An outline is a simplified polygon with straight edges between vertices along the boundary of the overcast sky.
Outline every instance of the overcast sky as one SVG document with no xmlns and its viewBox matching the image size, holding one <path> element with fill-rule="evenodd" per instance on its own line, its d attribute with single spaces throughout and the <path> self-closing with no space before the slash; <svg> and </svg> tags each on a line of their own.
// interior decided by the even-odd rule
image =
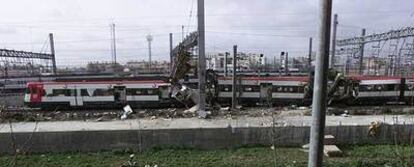
<svg viewBox="0 0 414 167">
<path fill-rule="evenodd" d="M 47 50 L 44 45 L 50 32 L 54 33 L 57 62 L 59 67 L 84 65 L 91 61 L 111 61 L 110 25 L 113 21 L 116 25 L 118 61 L 123 62 L 131 60 L 148 60 L 148 54 L 145 36 L 150 33 L 154 36 L 153 45 L 153 60 L 169 60 L 169 48 L 168 33 L 174 33 L 174 44 L 181 40 L 181 26 L 184 25 L 186 33 L 196 30 L 197 0 L 35 0 L 9 0 L 4 2 L 0 11 L 0 47 L 3 48 L 39 52 Z M 308 51 L 308 37 L 317 37 L 317 26 L 318 0 L 205 0 L 206 24 L 206 53 L 231 51 L 232 45 L 237 44 L 240 51 L 259 53 L 263 53 L 268 57 L 279 55 L 280 51 L 288 51 L 293 56 L 303 56 Z M 367 28 L 367 34 L 414 25 L 414 1 L 410 0 L 334 0 L 333 13 L 338 13 L 339 17 L 338 38 L 352 37 L 360 33 L 360 28 Z"/>
</svg>

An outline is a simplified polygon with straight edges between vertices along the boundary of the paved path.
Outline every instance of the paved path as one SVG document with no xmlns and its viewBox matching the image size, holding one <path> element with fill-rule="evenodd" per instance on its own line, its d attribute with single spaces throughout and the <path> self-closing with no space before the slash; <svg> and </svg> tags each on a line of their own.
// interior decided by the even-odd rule
<svg viewBox="0 0 414 167">
<path fill-rule="evenodd" d="M 37 128 L 35 122 L 24 122 L 12 123 L 13 132 L 31 132 L 36 128 L 36 132 L 47 132 L 70 131 L 89 131 L 110 130 L 153 129 L 160 129 L 211 128 L 220 128 L 232 126 L 233 127 L 268 127 L 272 126 L 272 117 L 268 116 L 260 117 L 247 117 L 241 116 L 235 119 L 224 119 L 226 118 L 214 119 L 182 118 L 176 119 L 164 119 L 160 118 L 156 119 L 149 119 L 119 120 L 98 122 L 94 121 L 67 121 L 45 122 L 41 122 L 37 123 Z M 373 116 L 352 116 L 348 117 L 336 116 L 327 116 L 326 123 L 327 126 L 345 125 L 367 125 L 374 121 L 384 122 L 388 124 L 414 124 L 414 115 L 377 115 Z M 311 126 L 311 116 L 284 116 L 284 117 L 275 117 L 276 126 Z M 0 133 L 10 133 L 10 126 L 7 122 L 3 124 L 0 124 Z"/>
</svg>

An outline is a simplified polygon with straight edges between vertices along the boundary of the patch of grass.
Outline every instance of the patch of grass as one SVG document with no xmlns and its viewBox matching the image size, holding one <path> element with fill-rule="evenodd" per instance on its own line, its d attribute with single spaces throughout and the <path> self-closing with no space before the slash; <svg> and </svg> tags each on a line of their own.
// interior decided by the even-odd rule
<svg viewBox="0 0 414 167">
<path fill-rule="evenodd" d="M 194 166 L 198 167 L 207 166 L 244 166 L 248 167 L 255 166 L 275 166 L 275 161 L 278 166 L 303 167 L 307 166 L 307 162 L 308 154 L 297 148 L 276 148 L 276 159 L 275 159 L 273 150 L 268 147 L 244 147 L 237 149 L 215 150 L 206 150 L 171 148 L 159 148 L 138 153 L 134 153 L 136 158 L 135 159 L 141 167 L 147 164 L 154 166 L 156 164 L 161 167 L 166 166 L 175 166 L 179 167 L 186 166 Z M 387 166 L 394 167 L 407 166 L 412 166 L 413 157 L 414 151 L 414 147 L 404 146 L 381 145 L 377 146 L 351 146 L 342 148 L 346 156 L 339 158 L 324 158 L 324 166 L 333 167 L 366 167 Z M 93 167 L 97 166 L 101 167 L 120 166 L 128 160 L 131 150 L 116 150 L 108 152 L 86 153 L 70 153 L 21 155 L 17 157 L 16 166 L 35 166 L 52 167 L 56 166 L 69 167 L 73 166 L 86 167 Z M 0 166 L 8 166 L 13 158 L 12 156 L 0 156 Z"/>
</svg>

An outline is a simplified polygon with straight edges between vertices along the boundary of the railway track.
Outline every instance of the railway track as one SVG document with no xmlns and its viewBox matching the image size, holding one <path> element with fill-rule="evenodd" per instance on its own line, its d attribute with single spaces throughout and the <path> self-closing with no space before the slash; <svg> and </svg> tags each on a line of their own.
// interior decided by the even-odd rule
<svg viewBox="0 0 414 167">
<path fill-rule="evenodd" d="M 0 114 L 0 122 L 14 121 L 18 122 L 22 122 L 26 121 L 30 122 L 39 121 L 67 121 L 74 120 L 97 121 L 102 121 L 119 120 L 123 112 L 121 109 L 114 109 L 84 110 L 44 111 L 45 110 L 26 108 L 22 107 L 20 108 L 8 108 L 3 110 Z M 345 113 L 351 115 L 381 115 L 385 114 L 390 115 L 414 115 L 414 106 L 402 105 L 388 105 L 386 106 L 362 106 L 340 107 L 332 107 L 328 108 L 327 115 L 342 115 Z M 290 106 L 288 107 L 279 107 L 275 108 L 263 107 L 255 107 L 245 108 L 237 112 L 233 112 L 226 109 L 222 109 L 215 113 L 212 118 L 218 117 L 239 116 L 245 115 L 249 116 L 258 117 L 267 115 L 271 115 L 271 111 L 278 111 L 283 112 L 286 114 L 292 113 L 300 115 L 310 115 L 310 108 Z M 192 117 L 196 115 L 189 113 L 185 113 L 183 108 L 167 108 L 163 109 L 134 109 L 134 113 L 127 117 L 131 119 L 144 118 L 150 119 L 157 118 L 175 118 Z"/>
</svg>

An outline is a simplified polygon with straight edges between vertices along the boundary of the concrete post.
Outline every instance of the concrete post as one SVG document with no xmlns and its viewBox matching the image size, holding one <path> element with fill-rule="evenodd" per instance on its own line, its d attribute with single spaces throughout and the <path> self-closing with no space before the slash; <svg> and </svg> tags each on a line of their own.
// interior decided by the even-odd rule
<svg viewBox="0 0 414 167">
<path fill-rule="evenodd" d="M 198 103 L 199 107 L 197 114 L 198 113 L 199 117 L 205 118 L 206 117 L 205 104 L 205 88 L 206 70 L 205 49 L 205 32 L 204 11 L 204 0 L 198 0 L 198 32 L 199 36 L 198 41 L 198 48 L 199 46 L 198 52 L 199 56 L 198 61 L 198 67 L 199 93 Z"/>
<path fill-rule="evenodd" d="M 327 97 L 327 81 L 329 62 L 329 52 L 331 20 L 332 0 L 320 0 L 319 25 L 319 45 L 316 59 L 315 72 L 314 86 L 313 91 L 314 89 L 312 104 L 312 123 L 310 137 L 310 147 L 309 156 L 308 167 L 318 167 L 322 166 L 323 158 L 323 142 L 324 138 L 325 118 L 326 107 Z"/>
</svg>

